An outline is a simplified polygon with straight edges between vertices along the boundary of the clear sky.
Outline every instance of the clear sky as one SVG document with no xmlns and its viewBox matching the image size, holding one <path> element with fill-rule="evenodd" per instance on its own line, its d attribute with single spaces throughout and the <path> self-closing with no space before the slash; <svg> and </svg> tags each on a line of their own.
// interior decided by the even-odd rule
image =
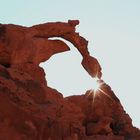
<svg viewBox="0 0 140 140">
<path fill-rule="evenodd" d="M 69 0 L 23 0 L 0 0 L 0 23 L 11 23 L 23 25 L 28 26 L 35 24 L 53 21 L 66 21 L 69 19 L 79 19 L 81 23 L 77 28 L 77 31 L 89 41 L 89 49 L 92 55 L 96 57 L 99 61 L 102 66 L 103 76 L 103 80 L 111 86 L 114 91 L 121 101 L 126 111 L 131 117 L 134 125 L 140 128 L 140 113 L 139 109 L 140 103 L 140 81 L 139 83 L 140 75 L 140 16 L 140 0 Z M 73 94 L 82 94 L 88 89 L 92 88 L 92 80 L 84 70 L 80 64 L 82 59 L 80 55 L 74 47 L 70 44 L 71 52 L 62 53 L 61 55 L 58 54 L 53 57 L 47 62 L 42 65 L 45 69 L 49 85 L 54 87 L 64 94 L 66 96 Z"/>
</svg>

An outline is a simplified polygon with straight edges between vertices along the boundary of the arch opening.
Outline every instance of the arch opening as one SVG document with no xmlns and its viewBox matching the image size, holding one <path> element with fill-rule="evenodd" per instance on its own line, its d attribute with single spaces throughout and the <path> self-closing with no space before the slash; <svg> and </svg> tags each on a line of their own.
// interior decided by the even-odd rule
<svg viewBox="0 0 140 140">
<path fill-rule="evenodd" d="M 82 58 L 82 57 L 76 48 L 69 42 L 61 38 L 57 37 L 48 39 L 58 39 L 63 41 L 70 47 L 71 51 L 65 52 L 58 54 L 53 55 L 49 60 L 40 64 L 40 66 L 44 68 L 48 85 L 49 86 L 56 89 L 64 95 L 64 97 L 67 96 L 75 94 L 83 94 L 88 90 L 93 88 L 93 79 L 84 69 L 81 64 Z"/>
</svg>

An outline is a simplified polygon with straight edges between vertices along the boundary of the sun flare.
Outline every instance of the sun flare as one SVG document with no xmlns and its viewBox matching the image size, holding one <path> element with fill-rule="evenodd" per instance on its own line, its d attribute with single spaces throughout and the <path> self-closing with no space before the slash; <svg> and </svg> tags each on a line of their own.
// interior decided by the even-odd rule
<svg viewBox="0 0 140 140">
<path fill-rule="evenodd" d="M 97 92 L 100 88 L 101 84 L 99 79 L 98 78 L 94 78 L 93 81 L 93 88 L 91 89 L 94 93 L 95 95 Z"/>
<path fill-rule="evenodd" d="M 103 92 L 101 89 L 102 84 L 104 84 L 104 83 L 101 79 L 95 78 L 93 78 L 92 89 L 91 88 L 88 94 L 88 98 L 89 96 L 93 96 L 92 97 L 93 102 L 92 100 L 93 104 L 96 97 L 98 94 L 98 93 Z"/>
<path fill-rule="evenodd" d="M 102 87 L 102 85 L 106 84 L 102 81 L 102 80 L 97 78 L 93 78 L 92 89 L 91 88 L 88 94 L 88 98 L 90 96 L 92 96 L 92 100 L 94 101 L 92 101 L 94 104 L 95 98 L 98 97 L 96 96 L 101 97 L 101 94 L 103 94 L 109 98 L 112 99 L 109 94 L 106 93 Z"/>
</svg>

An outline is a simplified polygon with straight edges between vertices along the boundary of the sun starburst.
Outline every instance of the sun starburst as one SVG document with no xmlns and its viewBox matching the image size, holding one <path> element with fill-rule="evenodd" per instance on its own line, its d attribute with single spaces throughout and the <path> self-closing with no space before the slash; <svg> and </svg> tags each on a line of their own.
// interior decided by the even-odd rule
<svg viewBox="0 0 140 140">
<path fill-rule="evenodd" d="M 96 97 L 97 96 L 101 96 L 101 94 L 103 94 L 109 98 L 112 99 L 109 94 L 108 94 L 104 91 L 102 87 L 103 85 L 104 84 L 105 84 L 102 80 L 96 77 L 97 78 L 93 78 L 93 87 L 89 92 L 87 96 L 91 96 L 92 97 L 92 101 L 93 105 Z"/>
</svg>

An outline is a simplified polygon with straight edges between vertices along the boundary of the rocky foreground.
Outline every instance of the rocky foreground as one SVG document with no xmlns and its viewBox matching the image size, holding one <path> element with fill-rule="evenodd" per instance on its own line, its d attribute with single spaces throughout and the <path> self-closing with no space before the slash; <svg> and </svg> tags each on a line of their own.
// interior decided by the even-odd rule
<svg viewBox="0 0 140 140">
<path fill-rule="evenodd" d="M 75 26 L 79 24 L 79 21 L 68 21 L 68 23 L 59 22 L 53 23 L 48 23 L 37 25 L 30 27 L 25 27 L 9 24 L 8 25 L 0 24 L 0 140 L 140 140 L 140 130 L 136 128 L 132 125 L 132 121 L 128 114 L 124 110 L 119 100 L 111 89 L 101 78 L 102 74 L 100 65 L 96 59 L 90 55 L 87 48 L 88 42 L 75 31 Z M 39 65 L 42 62 L 46 61 L 53 55 L 57 53 L 68 51 L 71 49 L 65 43 L 55 37 L 60 37 L 72 43 L 76 47 L 83 58 L 82 63 L 81 63 L 87 72 L 93 77 L 99 78 L 100 88 L 97 92 L 88 90 L 84 95 L 76 95 L 64 98 L 63 95 L 56 90 L 48 86 L 44 71 Z"/>
</svg>

